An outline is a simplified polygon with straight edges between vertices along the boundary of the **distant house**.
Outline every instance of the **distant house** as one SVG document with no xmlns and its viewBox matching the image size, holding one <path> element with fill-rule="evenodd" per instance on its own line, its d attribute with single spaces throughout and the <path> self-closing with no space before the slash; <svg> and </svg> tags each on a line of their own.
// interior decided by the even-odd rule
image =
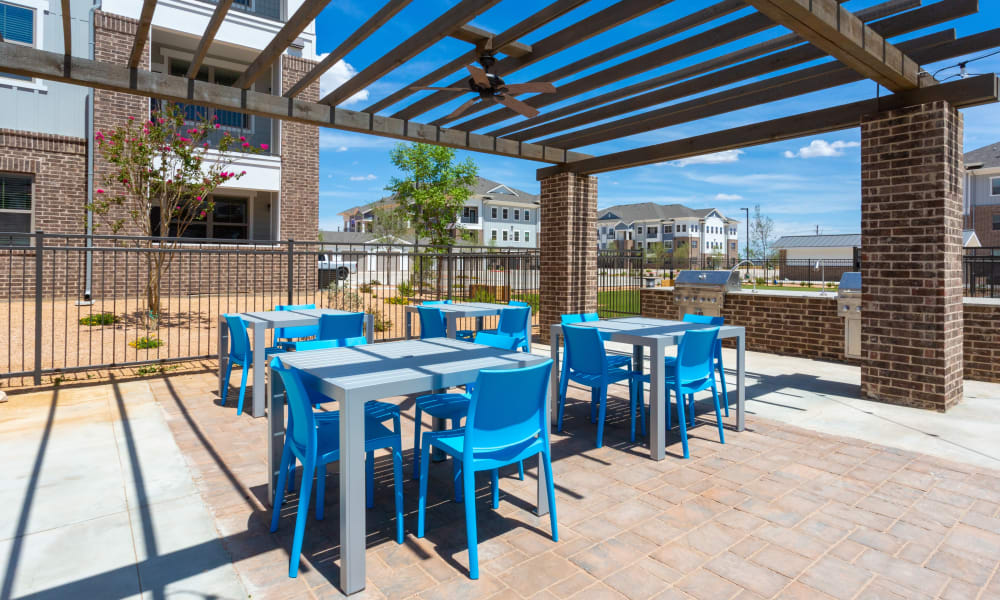
<svg viewBox="0 0 1000 600">
<path fill-rule="evenodd" d="M 966 175 L 963 187 L 964 229 L 973 230 L 982 246 L 991 247 L 1000 247 L 1000 142 L 996 142 L 966 153 L 964 157 Z"/>
<path fill-rule="evenodd" d="M 814 260 L 818 259 L 841 260 L 853 260 L 855 251 L 861 247 L 861 234 L 834 234 L 830 235 L 811 235 L 781 236 L 771 247 L 779 252 L 779 260 Z"/>
<path fill-rule="evenodd" d="M 706 256 L 720 256 L 730 260 L 738 259 L 737 229 L 739 221 L 727 218 L 716 208 L 694 209 L 678 204 L 665 205 L 648 202 L 614 206 L 598 211 L 597 224 L 598 249 L 616 248 L 621 250 L 634 249 L 651 250 L 661 248 L 670 253 L 684 247 L 691 259 Z"/>
<path fill-rule="evenodd" d="M 477 244 L 501 247 L 528 248 L 538 247 L 539 222 L 539 199 L 537 195 L 488 179 L 479 177 L 456 223 L 455 228 L 474 232 Z M 345 232 L 372 232 L 374 227 L 376 209 L 380 206 L 391 208 L 396 205 L 395 199 L 390 196 L 368 204 L 351 208 L 341 212 Z"/>
</svg>

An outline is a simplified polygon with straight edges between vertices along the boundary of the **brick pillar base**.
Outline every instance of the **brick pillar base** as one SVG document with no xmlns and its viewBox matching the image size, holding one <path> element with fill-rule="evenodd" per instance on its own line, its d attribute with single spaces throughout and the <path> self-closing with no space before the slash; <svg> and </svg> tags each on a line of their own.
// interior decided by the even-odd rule
<svg viewBox="0 0 1000 600">
<path fill-rule="evenodd" d="M 876 114 L 862 123 L 862 278 L 863 288 L 861 393 L 866 397 L 885 402 L 943 411 L 959 402 L 963 394 L 963 313 L 961 276 L 962 190 L 962 116 L 945 101 Z"/>
<path fill-rule="evenodd" d="M 543 343 L 549 343 L 549 330 L 552 324 L 559 323 L 561 314 L 597 311 L 597 243 L 595 235 L 597 207 L 597 181 L 595 177 L 565 173 L 541 179 L 540 234 L 540 338 Z"/>
</svg>

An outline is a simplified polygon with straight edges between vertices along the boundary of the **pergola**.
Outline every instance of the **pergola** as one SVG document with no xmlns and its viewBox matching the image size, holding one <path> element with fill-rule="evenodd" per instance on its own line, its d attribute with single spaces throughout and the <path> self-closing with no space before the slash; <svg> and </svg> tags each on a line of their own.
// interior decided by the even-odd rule
<svg viewBox="0 0 1000 600">
<path fill-rule="evenodd" d="M 962 397 L 961 178 L 962 121 L 957 109 L 998 101 L 998 79 L 990 74 L 944 83 L 919 67 L 1000 46 L 1000 28 L 957 39 L 955 29 L 919 32 L 977 12 L 978 0 L 941 0 L 921 7 L 921 0 L 890 0 L 852 14 L 836 0 L 722 0 L 565 64 L 557 54 L 667 4 L 672 0 L 623 0 L 584 17 L 529 45 L 519 40 L 585 4 L 587 0 L 555 0 L 503 32 L 489 32 L 468 24 L 501 0 L 461 0 L 315 103 L 298 98 L 305 89 L 411 2 L 390 0 L 296 84 L 276 95 L 250 89 L 330 1 L 305 0 L 232 87 L 194 79 L 233 0 L 219 0 L 185 78 L 151 72 L 140 67 L 157 0 L 144 0 L 128 64 L 111 64 L 70 55 L 70 0 L 62 0 L 64 55 L 0 41 L 0 71 L 95 88 L 243 112 L 286 121 L 551 163 L 537 172 L 541 185 L 541 330 L 543 338 L 562 313 L 596 310 L 596 173 L 860 126 L 862 131 L 862 224 L 863 242 L 862 393 L 882 401 L 946 409 Z M 507 108 L 480 101 L 453 124 L 442 118 L 427 123 L 416 119 L 463 94 L 441 90 L 412 99 L 414 86 L 429 86 L 458 74 L 451 86 L 465 85 L 464 69 L 488 46 L 499 56 L 492 72 L 503 77 L 545 60 L 552 69 L 537 79 L 559 82 L 557 93 L 532 95 L 523 101 L 534 108 L 560 105 L 526 120 Z M 875 98 L 600 156 L 589 156 L 573 150 L 867 79 L 892 92 Z M 449 62 L 359 112 L 337 106 L 448 35 L 471 45 Z M 772 29 L 784 34 L 669 71 L 660 68 Z M 617 63 L 615 59 L 698 27 L 699 32 Z M 344 574 L 348 592 L 364 585 L 364 567 Z M 646 78 L 622 87 L 617 82 L 639 76 Z M 828 56 L 835 60 L 793 69 Z M 592 74 L 570 79 L 591 67 Z M 750 7 L 738 18 L 727 17 Z"/>
</svg>

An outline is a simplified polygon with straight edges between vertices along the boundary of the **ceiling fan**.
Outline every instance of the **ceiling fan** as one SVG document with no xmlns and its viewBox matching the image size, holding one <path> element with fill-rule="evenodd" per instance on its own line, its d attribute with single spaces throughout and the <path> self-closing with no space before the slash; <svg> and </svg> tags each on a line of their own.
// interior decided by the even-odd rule
<svg viewBox="0 0 1000 600">
<path fill-rule="evenodd" d="M 513 95 L 527 93 L 555 93 L 557 88 L 550 82 L 531 82 L 516 84 L 508 84 L 499 76 L 489 72 L 496 62 L 492 48 L 492 39 L 488 39 L 478 59 L 481 68 L 473 65 L 466 65 L 470 75 L 467 88 L 414 86 L 409 89 L 416 90 L 432 90 L 476 93 L 479 97 L 468 100 L 444 118 L 447 122 L 457 118 L 479 101 L 498 102 L 526 117 L 535 117 L 540 113 L 537 109 L 515 98 Z"/>
</svg>

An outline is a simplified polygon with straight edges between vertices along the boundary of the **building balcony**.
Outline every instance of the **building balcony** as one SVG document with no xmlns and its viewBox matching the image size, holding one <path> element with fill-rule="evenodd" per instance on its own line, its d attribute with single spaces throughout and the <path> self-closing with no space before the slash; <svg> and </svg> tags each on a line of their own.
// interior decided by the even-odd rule
<svg viewBox="0 0 1000 600">
<path fill-rule="evenodd" d="M 242 137 L 246 138 L 246 142 L 259 149 L 263 145 L 267 145 L 267 149 L 260 152 L 264 156 L 278 151 L 272 147 L 272 124 L 271 119 L 228 110 L 214 109 L 196 105 L 188 105 L 180 104 L 181 109 L 185 112 L 185 125 L 193 126 L 200 124 L 205 117 L 218 123 L 220 127 L 209 134 L 208 141 L 211 148 L 217 148 L 220 141 L 226 133 L 237 138 Z M 162 101 L 158 99 L 150 99 L 151 111 L 156 111 L 161 107 Z"/>
<path fill-rule="evenodd" d="M 277 21 L 283 21 L 282 8 L 285 0 L 233 0 L 230 10 L 242 12 Z M 211 4 L 217 4 L 219 0 L 203 0 Z"/>
</svg>

